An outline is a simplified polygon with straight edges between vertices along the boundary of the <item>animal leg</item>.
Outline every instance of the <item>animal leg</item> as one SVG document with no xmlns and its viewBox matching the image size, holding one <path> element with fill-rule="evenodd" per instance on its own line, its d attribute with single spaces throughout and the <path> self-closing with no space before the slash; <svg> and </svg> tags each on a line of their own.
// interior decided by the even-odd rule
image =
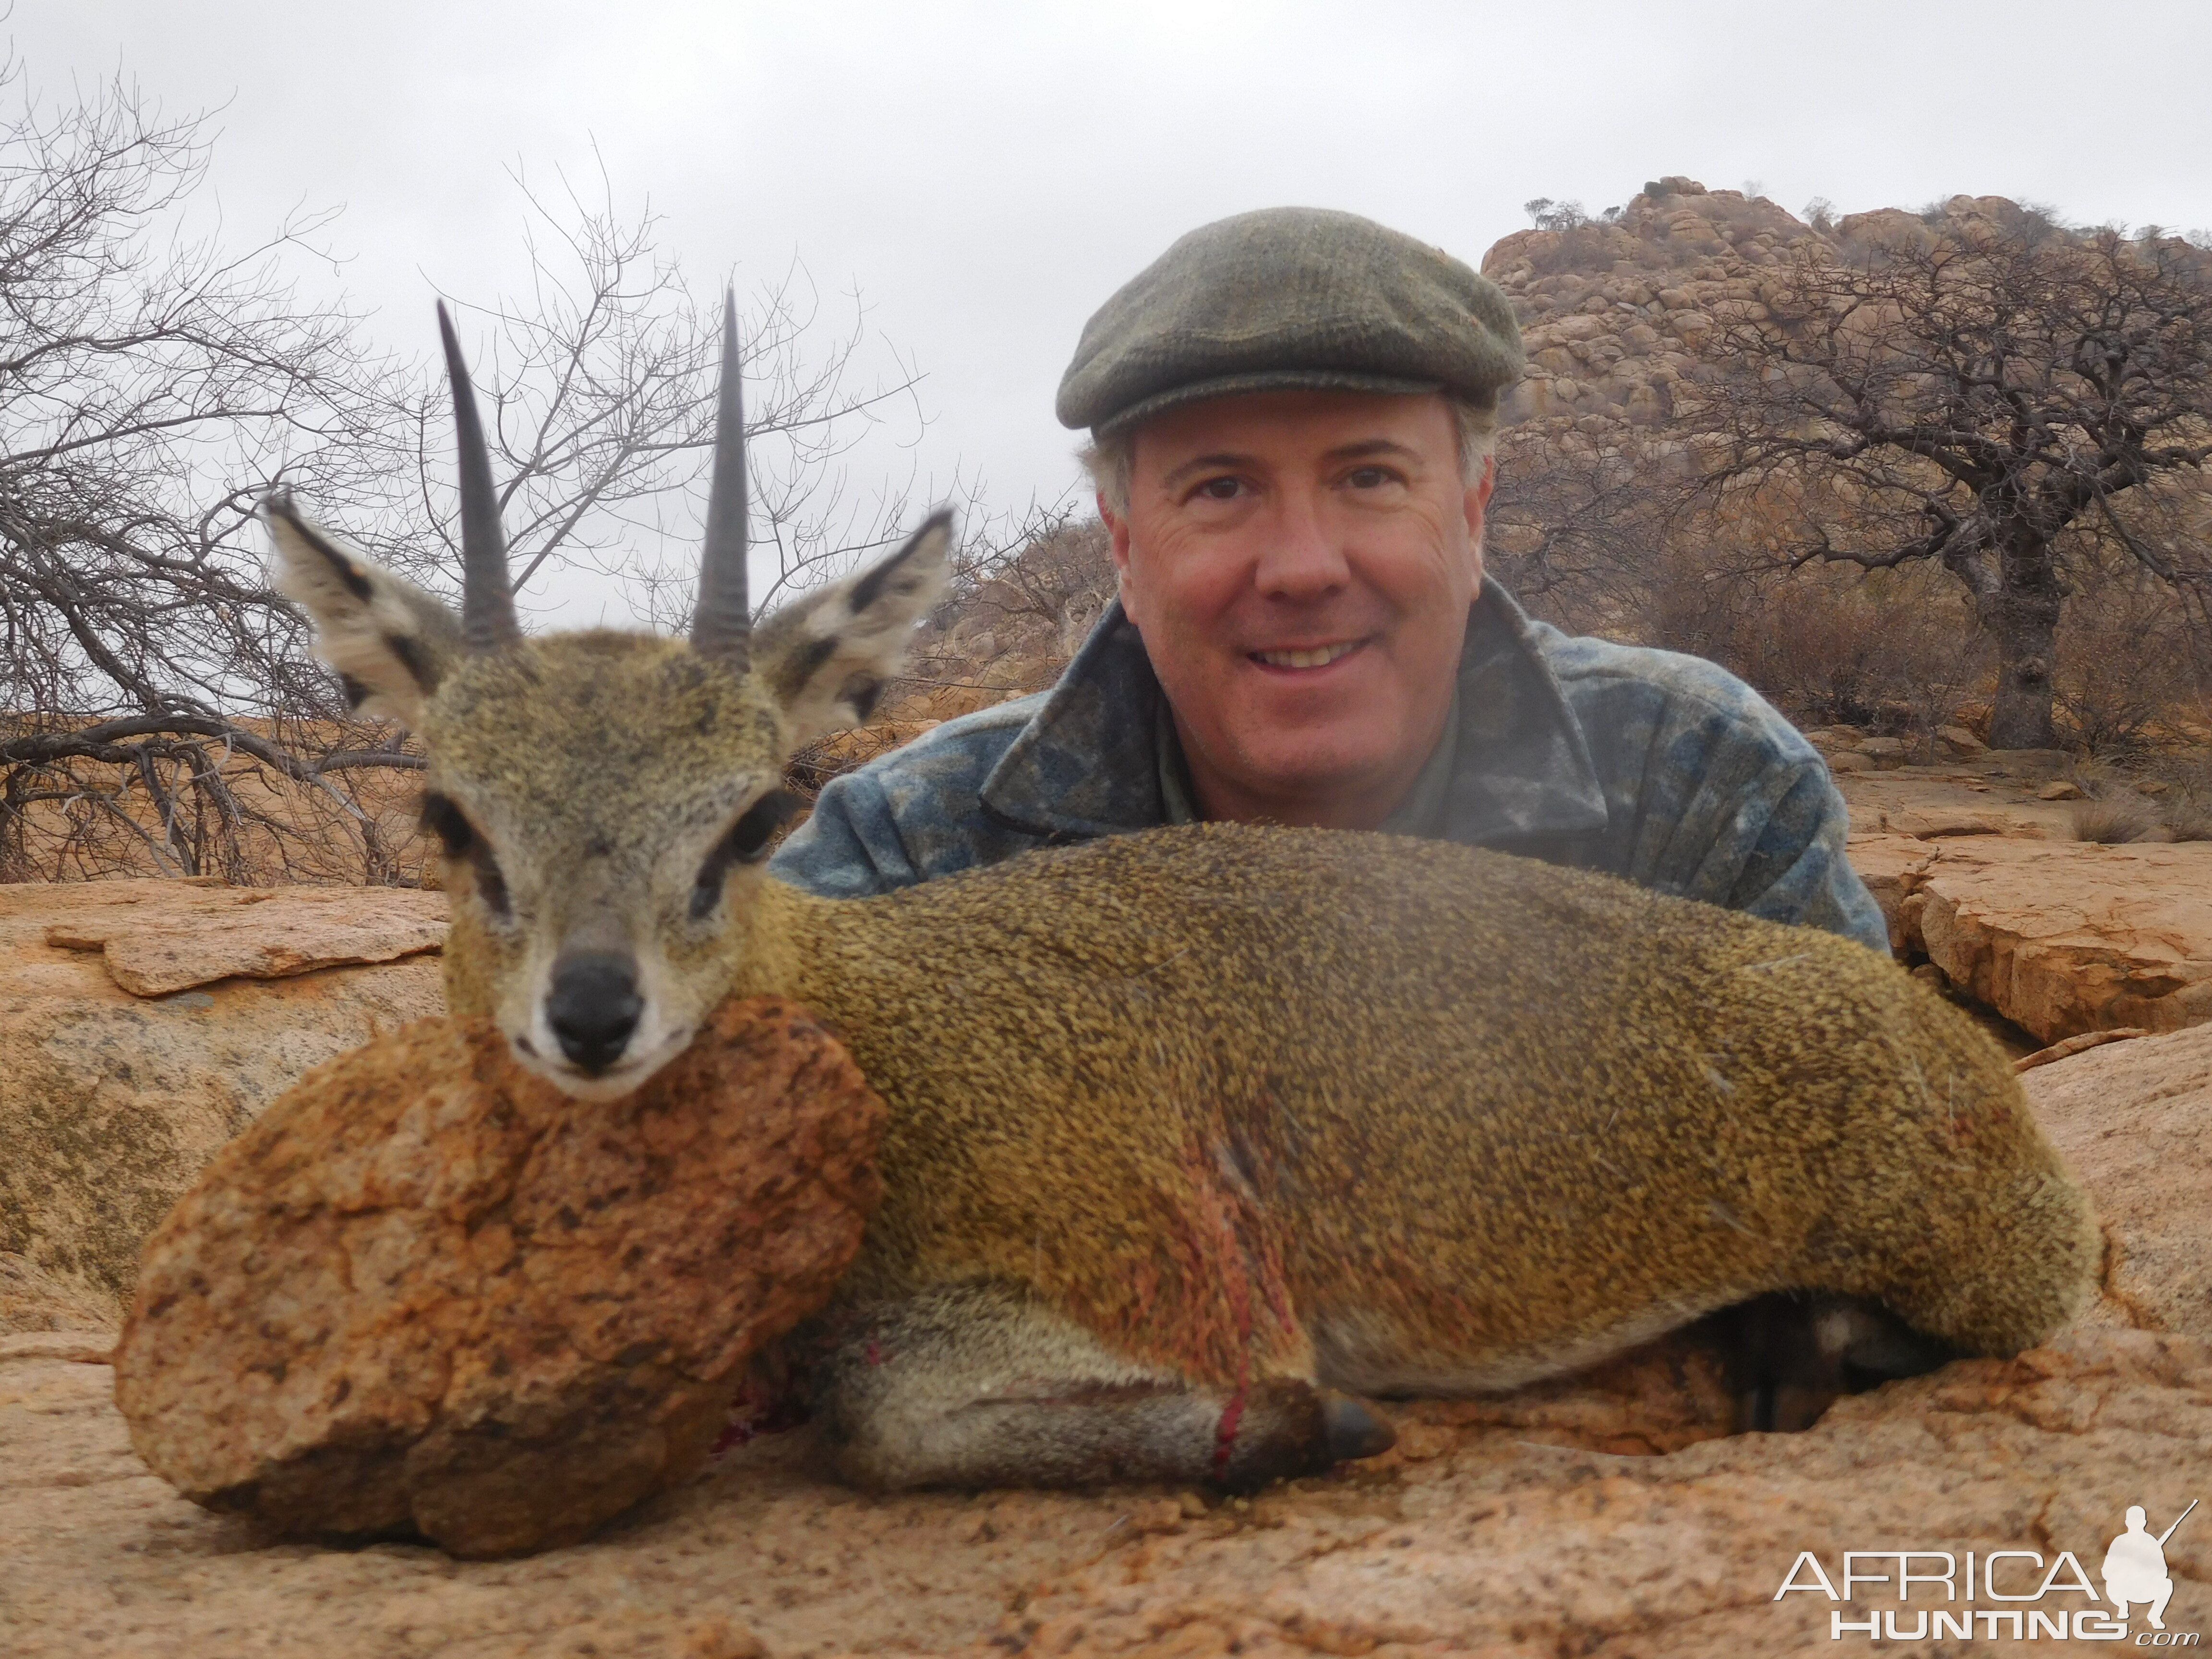
<svg viewBox="0 0 2212 1659">
<path fill-rule="evenodd" d="M 1393 1430 L 1357 1399 L 1316 1389 L 1306 1378 L 1269 1376 L 1228 1395 L 1195 1388 L 1174 1372 L 1121 1354 L 1014 1285 L 974 1283 L 860 1309 L 836 1322 L 816 1376 L 814 1410 L 842 1476 L 860 1486 L 885 1490 L 919 1486 L 1077 1486 L 1121 1481 L 1207 1483 L 1250 1491 L 1275 1480 L 1323 1472 L 1340 1461 L 1376 1455 L 1395 1442 Z"/>
<path fill-rule="evenodd" d="M 1712 1316 L 1709 1326 L 1722 1345 L 1739 1407 L 1738 1425 L 1742 1431 L 1793 1432 L 1810 1427 L 1838 1397 L 1869 1390 L 1887 1381 L 1925 1373 L 1958 1356 L 1952 1348 L 1917 1331 L 1876 1300 L 1832 1294 L 1778 1292 L 1754 1298 Z"/>
</svg>

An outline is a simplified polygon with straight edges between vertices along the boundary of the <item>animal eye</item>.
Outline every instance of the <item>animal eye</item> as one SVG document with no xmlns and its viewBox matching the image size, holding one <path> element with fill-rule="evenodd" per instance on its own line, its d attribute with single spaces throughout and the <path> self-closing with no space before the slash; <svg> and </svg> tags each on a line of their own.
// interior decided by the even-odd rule
<svg viewBox="0 0 2212 1659">
<path fill-rule="evenodd" d="M 459 859 L 466 855 L 477 839 L 473 827 L 451 799 L 434 793 L 425 795 L 421 817 L 422 826 L 440 836 L 447 857 Z"/>
<path fill-rule="evenodd" d="M 702 865 L 696 882 L 689 912 L 694 921 L 703 919 L 718 902 L 729 869 L 734 863 L 755 864 L 766 855 L 775 832 L 798 808 L 798 799 L 779 788 L 760 798 L 738 819 Z"/>
<path fill-rule="evenodd" d="M 748 809 L 732 828 L 726 840 L 737 860 L 756 862 L 767 850 L 770 839 L 798 807 L 797 799 L 781 789 L 770 792 Z"/>
</svg>

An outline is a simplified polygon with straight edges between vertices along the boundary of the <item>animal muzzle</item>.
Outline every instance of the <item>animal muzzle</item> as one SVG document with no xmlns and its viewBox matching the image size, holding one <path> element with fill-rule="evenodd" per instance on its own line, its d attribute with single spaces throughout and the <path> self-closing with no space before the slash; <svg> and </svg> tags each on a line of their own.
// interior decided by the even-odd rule
<svg viewBox="0 0 2212 1659">
<path fill-rule="evenodd" d="M 629 954 L 586 951 L 562 958 L 554 967 L 545 1005 L 545 1019 L 568 1061 L 589 1074 L 603 1073 L 620 1061 L 638 1027 L 645 1003 L 639 991 L 637 963 Z"/>
</svg>

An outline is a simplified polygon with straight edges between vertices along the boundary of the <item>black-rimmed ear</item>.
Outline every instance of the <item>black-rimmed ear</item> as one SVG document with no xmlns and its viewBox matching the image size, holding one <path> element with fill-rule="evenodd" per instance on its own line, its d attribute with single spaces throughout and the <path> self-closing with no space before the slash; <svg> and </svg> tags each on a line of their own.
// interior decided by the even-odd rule
<svg viewBox="0 0 2212 1659">
<path fill-rule="evenodd" d="M 946 586 L 952 530 L 951 512 L 940 509 L 901 548 L 877 563 L 785 607 L 756 626 L 751 647 L 752 664 L 787 714 L 794 748 L 823 733 L 863 722 L 872 714 L 904 657 L 915 625 L 939 599 Z"/>
<path fill-rule="evenodd" d="M 459 620 L 434 596 L 379 566 L 297 511 L 288 492 L 272 492 L 261 505 L 277 555 L 276 587 L 306 612 L 313 626 L 316 656 L 337 672 L 351 706 L 359 713 L 417 726 L 422 705 L 461 652 Z"/>
</svg>

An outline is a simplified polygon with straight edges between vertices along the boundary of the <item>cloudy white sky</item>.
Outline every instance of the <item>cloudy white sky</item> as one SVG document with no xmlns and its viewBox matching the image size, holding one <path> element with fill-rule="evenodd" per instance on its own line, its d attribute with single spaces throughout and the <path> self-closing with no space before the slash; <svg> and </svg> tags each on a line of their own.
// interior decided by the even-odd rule
<svg viewBox="0 0 2212 1659">
<path fill-rule="evenodd" d="M 823 289 L 858 289 L 878 336 L 920 368 L 930 423 L 915 455 L 924 476 L 978 475 L 998 503 L 1055 495 L 1074 478 L 1070 439 L 1050 412 L 1056 381 L 1086 315 L 1178 234 L 1220 215 L 1285 202 L 1359 210 L 1477 261 L 1536 195 L 1610 206 L 1663 173 L 1735 188 L 1750 180 L 1791 210 L 1820 195 L 1847 211 L 1970 191 L 2037 199 L 2077 220 L 2212 226 L 2212 5 L 2101 0 L 1859 0 L 1817 7 L 1758 3 L 1494 4 L 1484 0 L 19 0 L 4 27 L 34 86 L 53 95 L 121 70 L 174 112 L 223 105 L 212 175 L 228 223 L 244 235 L 298 208 L 343 208 L 327 240 L 349 257 L 343 278 L 392 345 L 428 349 L 430 283 L 481 297 L 519 279 L 523 212 L 507 170 L 590 172 L 595 149 L 624 204 L 650 201 L 665 216 L 664 244 L 705 285 L 733 270 L 745 285 L 802 258 Z"/>
</svg>

